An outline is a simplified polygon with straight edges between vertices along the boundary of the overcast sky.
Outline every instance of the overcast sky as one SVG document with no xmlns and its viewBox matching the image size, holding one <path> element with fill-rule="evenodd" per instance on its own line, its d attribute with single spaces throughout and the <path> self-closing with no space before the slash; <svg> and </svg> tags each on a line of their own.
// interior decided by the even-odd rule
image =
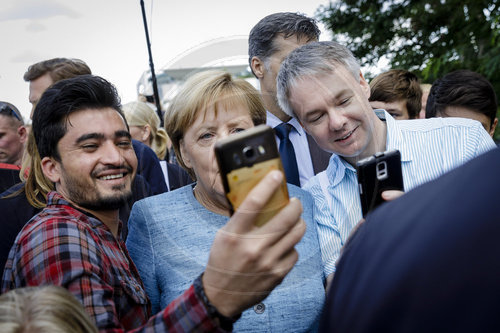
<svg viewBox="0 0 500 333">
<path fill-rule="evenodd" d="M 124 103 L 136 99 L 136 85 L 142 73 L 149 68 L 149 63 L 141 11 L 140 0 L 94 0 L 74 1 L 52 0 L 3 0 L 0 12 L 0 39 L 1 43 L 0 62 L 0 100 L 11 102 L 17 106 L 26 118 L 32 108 L 28 101 L 28 83 L 24 82 L 22 76 L 30 64 L 55 57 L 79 58 L 85 61 L 96 75 L 102 76 L 116 85 Z M 247 36 L 252 27 L 263 17 L 274 12 L 287 11 L 300 12 L 312 17 L 319 6 L 328 4 L 328 0 L 261 0 L 245 1 L 235 0 L 189 1 L 145 0 L 154 60 L 156 70 L 177 64 L 195 50 L 203 50 L 208 45 L 230 40 L 240 41 Z M 233 50 L 228 56 L 234 59 L 246 59 L 246 50 Z M 320 24 L 323 33 L 321 40 L 329 39 L 329 35 Z M 213 62 L 217 59 L 206 59 Z"/>
</svg>

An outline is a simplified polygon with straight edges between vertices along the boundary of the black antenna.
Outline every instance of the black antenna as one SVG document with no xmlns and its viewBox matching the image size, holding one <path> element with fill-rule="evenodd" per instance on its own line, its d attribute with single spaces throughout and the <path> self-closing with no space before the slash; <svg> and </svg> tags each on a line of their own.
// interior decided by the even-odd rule
<svg viewBox="0 0 500 333">
<path fill-rule="evenodd" d="M 156 77 L 155 73 L 153 60 L 150 41 L 149 36 L 147 24 L 145 9 L 143 0 L 140 0 L 145 31 L 146 38 L 149 57 L 149 61 L 152 81 L 153 90 L 155 102 L 157 108 L 157 112 L 160 119 L 160 126 L 164 127 L 163 120 L 162 112 L 159 95 Z"/>
</svg>

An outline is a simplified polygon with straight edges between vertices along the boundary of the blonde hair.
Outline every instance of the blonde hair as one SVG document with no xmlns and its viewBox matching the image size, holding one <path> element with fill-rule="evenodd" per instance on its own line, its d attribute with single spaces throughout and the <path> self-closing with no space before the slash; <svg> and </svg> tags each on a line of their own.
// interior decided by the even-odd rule
<svg viewBox="0 0 500 333">
<path fill-rule="evenodd" d="M 17 196 L 24 191 L 27 199 L 31 206 L 38 208 L 44 208 L 46 205 L 46 197 L 49 192 L 55 190 L 55 186 L 43 173 L 41 165 L 41 159 L 38 151 L 33 132 L 31 129 L 29 132 L 25 151 L 24 151 L 20 173 L 20 179 L 24 182 L 24 186 L 17 191 L 11 194 L 6 196 L 6 198 Z"/>
<path fill-rule="evenodd" d="M 196 177 L 193 171 L 185 165 L 180 152 L 180 141 L 184 136 L 185 133 L 199 116 L 204 115 L 212 106 L 216 115 L 221 102 L 229 108 L 235 105 L 245 105 L 255 126 L 266 122 L 266 111 L 259 92 L 249 83 L 242 79 L 233 79 L 230 73 L 218 70 L 207 70 L 193 75 L 187 80 L 182 88 L 174 98 L 165 114 L 164 124 L 167 132 L 171 140 L 179 164 L 196 180 Z"/>
<path fill-rule="evenodd" d="M 95 325 L 85 311 L 81 303 L 68 291 L 62 287 L 54 286 L 41 286 L 37 287 L 26 287 L 12 290 L 0 296 L 0 331 L 6 333 L 21 333 L 25 332 L 34 333 L 66 333 L 70 332 L 79 333 L 97 333 L 98 331 Z"/>
<path fill-rule="evenodd" d="M 122 108 L 129 126 L 134 126 L 143 127 L 148 125 L 151 130 L 151 133 L 148 144 L 156 154 L 160 160 L 165 159 L 169 139 L 165 129 L 160 127 L 160 119 L 156 112 L 145 103 L 140 101 L 128 103 L 122 106 Z"/>
</svg>

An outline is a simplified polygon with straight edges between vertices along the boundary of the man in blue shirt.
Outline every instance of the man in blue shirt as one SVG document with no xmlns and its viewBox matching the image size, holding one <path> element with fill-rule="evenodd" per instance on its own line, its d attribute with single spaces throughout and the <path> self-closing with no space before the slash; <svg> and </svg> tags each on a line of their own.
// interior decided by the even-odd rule
<svg viewBox="0 0 500 333">
<path fill-rule="evenodd" d="M 358 63 L 349 50 L 336 42 L 315 42 L 303 46 L 293 51 L 282 64 L 277 79 L 278 100 L 284 112 L 297 118 L 304 128 L 324 150 L 338 154 L 331 157 L 327 170 L 313 177 L 305 187 L 315 197 L 315 215 L 326 274 L 329 275 L 335 271 L 335 263 L 350 232 L 362 217 L 355 165 L 357 161 L 382 151 L 398 149 L 401 153 L 404 186 L 407 191 L 442 174 L 496 146 L 479 122 L 466 119 L 436 119 L 396 121 L 384 110 L 373 111 L 368 101 L 371 89 L 362 74 Z M 384 199 L 389 200 L 391 193 L 385 192 Z"/>
</svg>

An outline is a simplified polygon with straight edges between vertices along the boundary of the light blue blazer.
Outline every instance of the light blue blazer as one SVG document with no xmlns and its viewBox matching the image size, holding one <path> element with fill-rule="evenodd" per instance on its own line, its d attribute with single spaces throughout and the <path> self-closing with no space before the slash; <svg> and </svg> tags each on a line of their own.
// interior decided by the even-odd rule
<svg viewBox="0 0 500 333">
<path fill-rule="evenodd" d="M 156 313 L 189 288 L 195 278 L 203 272 L 208 261 L 210 249 L 216 233 L 228 221 L 228 217 L 216 214 L 203 207 L 194 197 L 192 184 L 173 191 L 147 198 L 135 203 L 132 209 L 128 225 L 129 232 L 126 244 L 132 258 L 138 269 L 152 303 L 152 311 Z M 243 312 L 242 317 L 234 324 L 235 332 L 316 332 L 325 297 L 323 270 L 317 232 L 314 224 L 312 196 L 294 185 L 288 185 L 289 195 L 300 199 L 304 210 L 302 216 L 307 225 L 306 234 L 296 247 L 299 254 L 299 259 L 295 266 L 285 278 L 263 302 Z"/>
</svg>

